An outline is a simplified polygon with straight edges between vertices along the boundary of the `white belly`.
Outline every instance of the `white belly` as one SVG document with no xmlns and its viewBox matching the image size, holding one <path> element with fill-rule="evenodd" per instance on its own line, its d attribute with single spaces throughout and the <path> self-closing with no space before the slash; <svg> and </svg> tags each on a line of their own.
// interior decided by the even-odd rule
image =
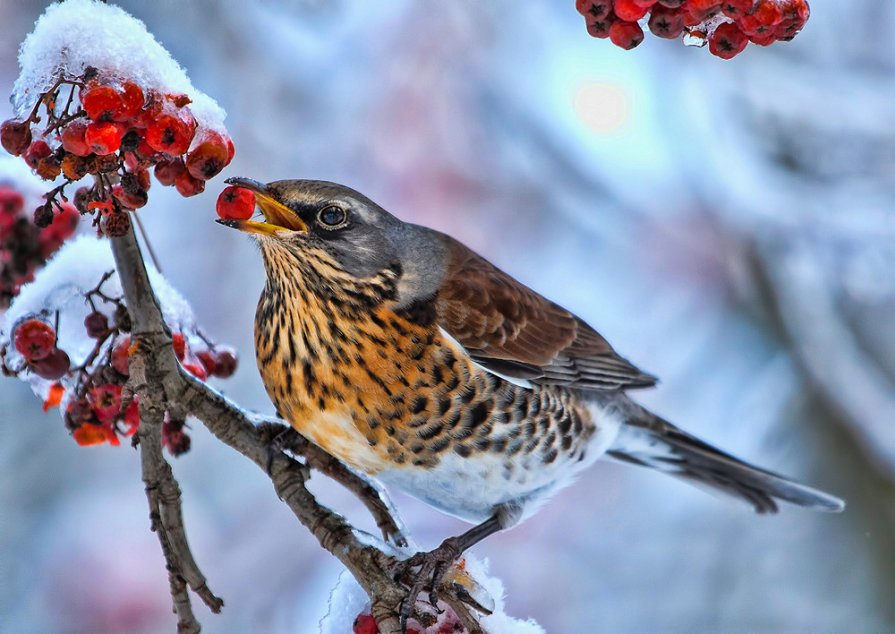
<svg viewBox="0 0 895 634">
<path fill-rule="evenodd" d="M 589 466 L 607 450 L 617 436 L 621 421 L 616 415 L 610 415 L 595 404 L 588 406 L 597 429 L 590 438 L 584 459 L 561 454 L 551 464 L 545 464 L 534 454 L 508 456 L 482 452 L 464 458 L 452 452 L 446 453 L 434 468 L 406 467 L 384 469 L 375 475 L 388 487 L 395 487 L 449 514 L 471 522 L 478 523 L 490 517 L 498 505 L 510 503 L 519 504 L 523 510 L 520 520 L 530 516 L 555 492 L 573 482 L 578 473 Z"/>
</svg>

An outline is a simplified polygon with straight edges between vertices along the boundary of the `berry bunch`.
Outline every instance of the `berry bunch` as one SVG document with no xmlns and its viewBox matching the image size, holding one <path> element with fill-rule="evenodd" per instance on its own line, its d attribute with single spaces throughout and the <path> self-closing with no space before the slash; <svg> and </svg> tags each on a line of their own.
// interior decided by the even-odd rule
<svg viewBox="0 0 895 634">
<path fill-rule="evenodd" d="M 41 204 L 33 216 L 25 213 L 25 197 L 15 186 L 0 184 L 0 309 L 7 308 L 14 297 L 18 295 L 21 286 L 33 279 L 34 274 L 76 229 L 79 216 L 73 205 L 65 202 L 59 203 L 57 214 L 49 203 Z M 49 225 L 43 224 L 48 219 Z"/>
<path fill-rule="evenodd" d="M 19 319 L 12 328 L 11 343 L 22 358 L 20 366 L 13 370 L 6 363 L 6 344 L 0 351 L 4 374 L 17 375 L 26 372 L 52 382 L 44 409 L 64 404 L 63 418 L 75 441 L 84 446 L 106 443 L 119 446 L 121 436 L 133 436 L 140 424 L 137 398 L 128 398 L 125 387 L 130 374 L 129 359 L 135 349 L 130 335 L 131 319 L 120 297 L 110 296 L 102 288 L 112 275 L 111 271 L 103 276 L 98 285 L 84 294 L 84 299 L 90 310 L 83 322 L 83 331 L 94 344 L 82 363 L 73 364 L 68 354 L 58 346 L 57 334 L 60 313 L 55 314 L 56 325 L 51 325 L 48 314 L 27 315 Z M 237 357 L 231 348 L 216 345 L 199 332 L 195 335 L 201 343 L 191 347 L 184 332 L 175 332 L 172 337 L 173 350 L 184 368 L 203 382 L 210 376 L 227 378 L 236 371 Z M 190 438 L 185 429 L 185 420 L 167 415 L 162 431 L 163 443 L 172 455 L 179 455 L 189 450 Z"/>
<path fill-rule="evenodd" d="M 673 39 L 683 35 L 685 43 L 700 46 L 708 43 L 710 53 L 728 60 L 743 51 L 750 42 L 764 47 L 778 41 L 790 41 L 801 30 L 809 18 L 810 10 L 807 0 L 576 0 L 576 9 L 584 16 L 588 33 L 597 38 L 608 38 L 620 48 L 632 49 L 643 41 L 645 35 L 640 22 L 645 21 L 650 33 L 662 38 Z"/>
<path fill-rule="evenodd" d="M 92 214 L 99 232 L 111 236 L 123 235 L 131 225 L 127 212 L 141 208 L 147 203 L 151 168 L 162 185 L 175 187 L 182 196 L 192 196 L 204 191 L 206 181 L 216 176 L 233 158 L 234 146 L 227 134 L 200 125 L 190 110 L 190 96 L 146 90 L 133 81 L 104 75 L 91 66 L 79 77 L 60 77 L 49 90 L 41 95 L 29 116 L 22 120 L 7 120 L 0 127 L 0 143 L 6 151 L 22 158 L 43 180 L 54 180 L 62 175 L 64 183 L 49 193 L 45 207 L 50 212 L 62 205 L 55 198 L 67 201 L 63 187 L 88 175 L 95 177 L 93 187 L 79 189 L 75 197 L 76 205 L 82 214 Z M 42 121 L 41 109 L 45 112 L 46 124 L 41 131 L 36 128 Z M 43 211 L 40 219 L 47 224 L 52 217 Z"/>
</svg>

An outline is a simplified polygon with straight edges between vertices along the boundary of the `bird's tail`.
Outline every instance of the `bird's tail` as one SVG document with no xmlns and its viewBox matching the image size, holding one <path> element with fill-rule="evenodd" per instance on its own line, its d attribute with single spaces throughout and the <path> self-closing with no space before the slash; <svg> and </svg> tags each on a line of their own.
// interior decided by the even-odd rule
<svg viewBox="0 0 895 634">
<path fill-rule="evenodd" d="M 622 425 L 617 438 L 606 454 L 618 460 L 657 469 L 695 484 L 705 485 L 738 498 L 752 505 L 757 513 L 777 513 L 777 499 L 818 511 L 839 512 L 845 508 L 844 501 L 834 496 L 787 479 L 779 475 L 748 464 L 702 441 L 636 405 L 634 411 L 628 411 L 626 423 Z"/>
</svg>

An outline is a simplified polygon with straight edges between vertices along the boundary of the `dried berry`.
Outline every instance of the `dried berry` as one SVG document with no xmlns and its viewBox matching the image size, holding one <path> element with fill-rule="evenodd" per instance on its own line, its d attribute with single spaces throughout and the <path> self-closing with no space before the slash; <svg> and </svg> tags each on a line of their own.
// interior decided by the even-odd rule
<svg viewBox="0 0 895 634">
<path fill-rule="evenodd" d="M 131 228 L 131 222 L 128 213 L 120 210 L 114 210 L 103 216 L 100 222 L 100 227 L 104 235 L 113 238 L 125 236 Z"/>
<path fill-rule="evenodd" d="M 15 156 L 19 156 L 28 149 L 32 140 L 32 135 L 29 123 L 12 119 L 3 122 L 0 126 L 0 145 L 9 153 Z"/>
<path fill-rule="evenodd" d="M 68 372 L 70 365 L 69 355 L 59 348 L 53 348 L 48 355 L 38 360 L 31 362 L 29 366 L 32 371 L 42 378 L 49 380 L 58 380 Z"/>
<path fill-rule="evenodd" d="M 84 321 L 84 326 L 89 337 L 96 339 L 100 339 L 106 336 L 109 331 L 109 327 L 108 318 L 102 313 L 98 311 L 94 311 L 87 315 Z"/>
</svg>

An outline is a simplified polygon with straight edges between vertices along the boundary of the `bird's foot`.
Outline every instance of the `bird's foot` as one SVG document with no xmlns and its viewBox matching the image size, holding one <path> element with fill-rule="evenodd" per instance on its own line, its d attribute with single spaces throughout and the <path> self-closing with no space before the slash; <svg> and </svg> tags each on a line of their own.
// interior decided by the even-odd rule
<svg viewBox="0 0 895 634">
<path fill-rule="evenodd" d="M 258 426 L 258 429 L 269 438 L 267 445 L 267 458 L 265 467 L 268 475 L 272 475 L 272 469 L 274 460 L 276 456 L 296 445 L 298 440 L 302 436 L 293 428 L 277 423 L 264 423 Z"/>
<path fill-rule="evenodd" d="M 429 602 L 434 608 L 438 601 L 438 589 L 445 574 L 459 558 L 462 552 L 455 538 L 447 538 L 440 546 L 429 552 L 417 553 L 404 562 L 402 577 L 412 581 L 408 595 L 401 607 L 400 615 L 402 628 L 406 627 L 407 620 L 412 616 L 420 593 L 424 590 L 428 591 Z"/>
</svg>

